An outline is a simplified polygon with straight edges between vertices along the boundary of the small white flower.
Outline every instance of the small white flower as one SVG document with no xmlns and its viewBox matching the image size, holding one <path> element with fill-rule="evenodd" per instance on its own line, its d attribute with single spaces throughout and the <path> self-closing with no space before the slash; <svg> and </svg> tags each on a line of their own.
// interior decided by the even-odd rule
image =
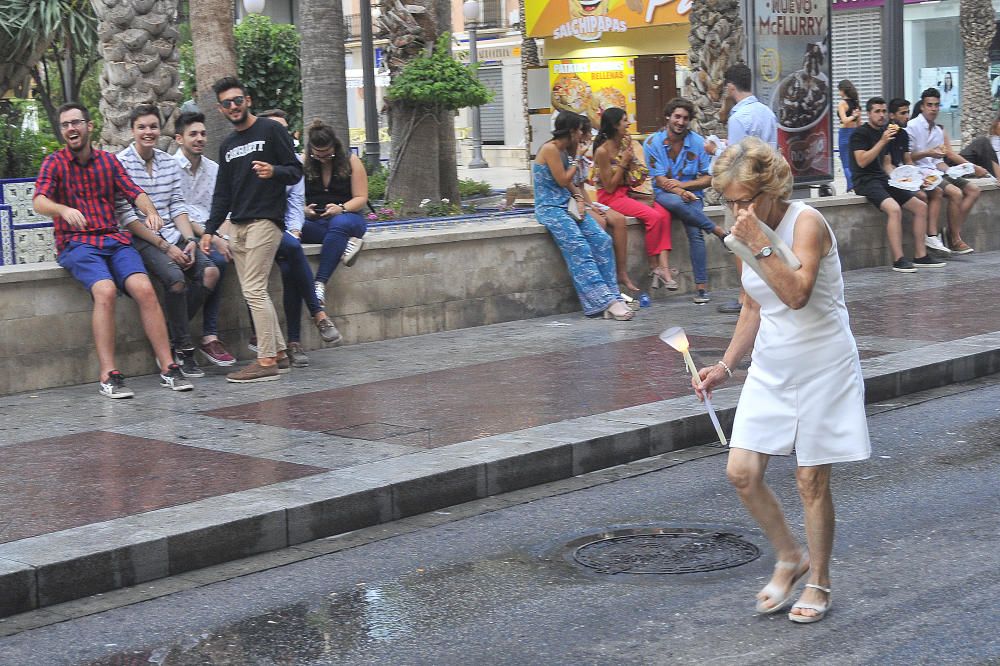
<svg viewBox="0 0 1000 666">
<path fill-rule="evenodd" d="M 424 198 L 419 205 L 419 207 L 423 208 L 424 207 L 431 201 L 429 198 Z"/>
<path fill-rule="evenodd" d="M 440 200 L 442 201 L 440 202 L 445 203 L 450 203 L 450 200 L 446 198 L 444 198 Z"/>
</svg>

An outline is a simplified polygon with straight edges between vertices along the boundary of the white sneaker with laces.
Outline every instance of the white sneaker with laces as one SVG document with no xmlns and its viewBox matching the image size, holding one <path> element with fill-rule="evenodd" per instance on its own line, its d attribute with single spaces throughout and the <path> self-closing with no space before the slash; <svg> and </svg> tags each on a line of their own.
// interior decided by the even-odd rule
<svg viewBox="0 0 1000 666">
<path fill-rule="evenodd" d="M 341 258 L 341 262 L 345 265 L 349 267 L 355 263 L 358 254 L 362 248 L 364 241 L 362 238 L 350 237 Z"/>
<path fill-rule="evenodd" d="M 925 245 L 927 249 L 947 255 L 952 255 L 952 250 L 945 246 L 939 236 L 935 235 L 933 236 L 926 236 L 925 241 Z"/>
<path fill-rule="evenodd" d="M 116 370 L 109 373 L 107 382 L 99 382 L 99 391 L 101 395 L 113 399 L 121 399 L 132 398 L 134 395 L 133 391 L 125 387 L 123 374 Z"/>
<path fill-rule="evenodd" d="M 189 391 L 193 389 L 193 384 L 185 378 L 179 366 L 175 363 L 169 366 L 166 374 L 160 373 L 161 380 L 160 385 L 163 387 L 168 388 L 174 391 Z"/>
<path fill-rule="evenodd" d="M 324 306 L 325 304 L 325 284 L 317 281 L 314 283 L 314 287 L 315 295 L 319 303 L 319 305 Z"/>
</svg>

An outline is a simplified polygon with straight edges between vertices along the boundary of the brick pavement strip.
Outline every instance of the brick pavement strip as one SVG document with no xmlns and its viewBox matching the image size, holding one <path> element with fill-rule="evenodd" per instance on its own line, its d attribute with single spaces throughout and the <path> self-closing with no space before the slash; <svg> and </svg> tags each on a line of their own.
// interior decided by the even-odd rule
<svg viewBox="0 0 1000 666">
<path fill-rule="evenodd" d="M 179 445 L 198 448 L 197 456 L 180 456 L 173 465 L 130 459 L 127 478 L 110 477 L 86 500 L 100 507 L 101 500 L 121 510 L 66 528 L 57 521 L 30 536 L 0 543 L 0 617 L 44 607 L 102 607 L 92 594 L 134 585 L 137 595 L 163 593 L 155 579 L 184 574 L 182 587 L 211 579 L 218 567 L 237 573 L 247 566 L 235 560 L 271 551 L 276 564 L 312 556 L 327 547 L 317 539 L 574 476 L 713 441 L 714 432 L 700 405 L 688 393 L 678 357 L 649 341 L 661 328 L 682 323 L 711 363 L 733 328 L 734 318 L 678 300 L 643 311 L 638 321 L 623 325 L 568 315 L 382 342 L 314 354 L 314 367 L 272 387 L 221 390 L 221 377 L 201 380 L 211 388 L 196 397 L 205 415 L 192 414 L 190 404 L 172 400 L 165 406 L 135 398 L 137 419 L 122 418 L 131 407 L 101 401 L 85 386 L 6 398 L 14 409 L 31 404 L 33 417 L 5 427 L 2 448 L 51 441 L 63 421 L 69 428 L 77 414 L 86 414 L 91 430 L 77 428 L 79 447 L 62 457 L 69 470 L 81 467 L 103 420 L 128 441 L 151 439 L 165 452 Z M 948 272 L 901 277 L 875 268 L 845 274 L 852 324 L 859 338 L 869 403 L 1000 372 L 1000 324 L 993 306 L 1000 254 L 985 254 L 952 263 Z M 257 469 L 235 486 L 223 484 L 215 497 L 177 495 L 176 485 L 191 489 L 191 473 L 209 479 L 213 471 L 232 476 Z M 741 389 L 735 385 L 717 392 L 714 401 L 728 430 Z M 389 444 L 397 436 L 410 436 L 414 427 L 447 430 L 443 440 Z M 31 468 L 30 462 L 0 471 L 0 488 L 12 488 L 11 477 L 30 470 L 44 483 L 46 468 Z M 462 400 L 464 391 L 503 416 L 497 421 L 478 419 L 475 399 L 449 410 L 446 402 Z M 337 405 L 353 392 L 382 402 L 364 413 L 364 399 L 340 413 Z M 505 402 L 504 391 L 531 392 L 529 402 Z M 21 494 L 2 501 L 28 503 L 40 499 L 21 487 Z M 460 392 L 441 393 L 457 377 L 466 377 Z M 525 405 L 548 400 L 537 419 Z M 309 408 L 290 415 L 300 394 Z M 33 620 L 13 618 L 5 630 Z M 58 414 L 44 414 L 46 403 L 54 404 Z M 305 543 L 294 553 L 279 550 Z M 184 470 L 184 459 L 198 462 Z M 49 501 L 73 501 L 55 495 Z"/>
</svg>

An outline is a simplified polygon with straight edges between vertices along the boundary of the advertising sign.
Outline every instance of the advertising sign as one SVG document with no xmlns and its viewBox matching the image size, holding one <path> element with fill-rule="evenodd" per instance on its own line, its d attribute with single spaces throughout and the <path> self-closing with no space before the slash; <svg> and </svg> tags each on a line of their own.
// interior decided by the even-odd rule
<svg viewBox="0 0 1000 666">
<path fill-rule="evenodd" d="M 833 174 L 831 65 L 829 56 L 830 18 L 830 0 L 754 0 L 753 25 L 754 45 L 753 50 L 757 98 L 773 110 L 778 120 L 778 147 L 791 166 L 797 184 L 830 181 Z"/>
<path fill-rule="evenodd" d="M 600 128 L 600 114 L 607 108 L 618 107 L 626 110 L 630 124 L 629 131 L 635 133 L 635 88 L 634 57 L 619 57 L 615 58 L 549 60 L 549 81 L 552 94 L 552 107 L 556 110 L 564 110 L 588 116 L 595 128 Z"/>
<path fill-rule="evenodd" d="M 960 102 L 959 89 L 959 68 L 955 65 L 950 67 L 932 67 L 920 69 L 920 89 L 935 88 L 941 93 L 940 106 L 940 111 L 950 111 L 958 108 Z"/>
<path fill-rule="evenodd" d="M 525 13 L 527 34 L 532 37 L 560 39 L 571 37 L 586 42 L 598 42 L 604 33 L 624 32 L 632 28 L 688 23 L 692 0 L 526 0 Z"/>
</svg>

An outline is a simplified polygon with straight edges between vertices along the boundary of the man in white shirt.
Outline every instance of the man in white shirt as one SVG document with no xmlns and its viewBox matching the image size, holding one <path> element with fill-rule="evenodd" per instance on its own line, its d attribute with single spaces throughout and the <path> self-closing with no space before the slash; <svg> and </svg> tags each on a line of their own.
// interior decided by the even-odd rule
<svg viewBox="0 0 1000 666">
<path fill-rule="evenodd" d="M 920 114 L 909 121 L 906 127 L 910 140 L 911 157 L 919 168 L 946 171 L 948 164 L 959 164 L 968 161 L 953 150 L 946 132 L 936 121 L 941 106 L 940 101 L 941 93 L 935 88 L 928 88 L 921 93 Z M 952 178 L 945 175 L 945 185 L 930 191 L 928 205 L 928 236 L 937 236 L 939 214 L 943 197 L 948 198 L 948 229 L 944 241 L 954 254 L 968 254 L 975 250 L 961 239 L 961 227 L 981 193 L 979 188 L 964 178 Z M 975 165 L 975 176 L 980 178 L 989 174 L 981 167 Z"/>
<path fill-rule="evenodd" d="M 181 189 L 187 206 L 192 227 L 195 235 L 200 238 L 204 232 L 204 223 L 208 218 L 219 165 L 203 154 L 207 137 L 204 114 L 197 112 L 186 112 L 181 114 L 175 125 L 175 139 L 180 149 L 173 155 L 181 170 Z M 218 337 L 218 315 L 220 304 L 220 290 L 215 288 L 221 281 L 231 257 L 227 235 L 213 237 L 213 247 L 208 256 L 216 270 L 205 273 L 205 288 L 211 291 L 204 300 L 202 337 L 199 349 L 209 361 L 218 366 L 232 366 L 236 359 L 224 347 Z"/>
</svg>

